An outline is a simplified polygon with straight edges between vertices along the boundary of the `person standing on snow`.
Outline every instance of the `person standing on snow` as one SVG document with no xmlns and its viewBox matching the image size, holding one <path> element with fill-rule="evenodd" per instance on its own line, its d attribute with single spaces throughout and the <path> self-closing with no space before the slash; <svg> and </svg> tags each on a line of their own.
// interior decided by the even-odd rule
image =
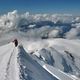
<svg viewBox="0 0 80 80">
<path fill-rule="evenodd" d="M 18 45 L 18 40 L 16 39 L 15 38 L 13 42 L 15 46 L 16 48 Z"/>
</svg>

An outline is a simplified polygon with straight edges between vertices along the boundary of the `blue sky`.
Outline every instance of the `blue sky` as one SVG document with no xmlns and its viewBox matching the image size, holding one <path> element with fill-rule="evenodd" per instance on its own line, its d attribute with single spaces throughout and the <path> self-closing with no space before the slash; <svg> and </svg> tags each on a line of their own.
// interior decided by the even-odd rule
<svg viewBox="0 0 80 80">
<path fill-rule="evenodd" d="M 4 13 L 9 11 L 13 11 L 15 9 L 19 11 L 20 12 L 24 12 L 28 11 L 32 13 L 68 13 L 78 15 L 80 14 L 80 0 L 0 0 L 0 13 Z"/>
</svg>

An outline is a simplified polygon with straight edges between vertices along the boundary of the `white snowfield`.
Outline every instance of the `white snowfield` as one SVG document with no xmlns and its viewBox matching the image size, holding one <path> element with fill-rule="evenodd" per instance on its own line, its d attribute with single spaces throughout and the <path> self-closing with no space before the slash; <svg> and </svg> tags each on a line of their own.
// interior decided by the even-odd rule
<svg viewBox="0 0 80 80">
<path fill-rule="evenodd" d="M 4 46 L 0 47 L 0 80 L 20 80 L 19 77 L 19 71 L 18 73 L 19 70 L 17 60 L 17 50 L 13 44 L 14 43 L 9 43 L 11 44 L 8 44 Z"/>
<path fill-rule="evenodd" d="M 26 44 L 22 44 L 25 46 L 25 50 L 29 52 L 29 53 L 33 53 L 34 59 L 45 69 L 51 74 L 57 78 L 57 79 L 62 80 L 80 80 L 80 79 L 77 78 L 77 75 L 79 78 L 80 74 L 80 56 L 79 52 L 80 54 L 80 48 L 79 50 L 80 46 L 80 42 L 79 40 L 75 40 L 59 39 L 48 39 L 46 40 L 34 41 L 30 42 L 32 41 L 27 42 L 23 41 L 25 42 L 22 42 Z"/>
<path fill-rule="evenodd" d="M 17 48 L 16 49 L 13 43 L 10 43 L 4 46 L 0 47 L 0 52 L 1 50 L 0 55 L 0 80 L 59 80 L 53 76 L 45 70 L 36 62 L 28 55 L 22 46 L 20 46 Z"/>
<path fill-rule="evenodd" d="M 79 50 L 80 45 L 79 40 L 56 39 L 46 39 L 46 40 L 30 41 L 21 40 L 22 45 L 20 45 L 17 47 L 16 48 L 12 42 L 2 46 L 0 46 L 0 80 L 80 80 L 80 53 L 79 55 L 80 49 Z M 40 44 L 43 42 L 44 42 L 44 44 Z M 28 54 L 31 53 L 33 54 Z"/>
</svg>

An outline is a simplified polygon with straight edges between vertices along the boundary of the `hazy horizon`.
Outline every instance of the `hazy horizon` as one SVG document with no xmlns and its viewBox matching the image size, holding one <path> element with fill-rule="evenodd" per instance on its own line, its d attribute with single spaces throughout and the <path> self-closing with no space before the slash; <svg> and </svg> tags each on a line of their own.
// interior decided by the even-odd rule
<svg viewBox="0 0 80 80">
<path fill-rule="evenodd" d="M 80 1 L 78 0 L 39 0 L 41 1 L 36 0 L 32 1 L 34 0 L 13 0 L 15 1 L 11 0 L 1 0 L 0 3 L 0 14 L 2 14 L 15 10 L 17 10 L 22 13 L 27 12 L 25 11 L 32 13 L 46 13 L 53 14 L 57 13 L 58 14 L 62 14 L 66 13 L 69 14 L 78 15 L 79 17 L 80 13 L 80 3 L 79 5 Z"/>
</svg>

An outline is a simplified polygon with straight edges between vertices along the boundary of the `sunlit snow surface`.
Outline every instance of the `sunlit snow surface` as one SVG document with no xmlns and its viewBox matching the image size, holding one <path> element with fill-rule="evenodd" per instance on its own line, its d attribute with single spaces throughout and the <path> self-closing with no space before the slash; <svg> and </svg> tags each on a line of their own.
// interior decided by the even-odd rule
<svg viewBox="0 0 80 80">
<path fill-rule="evenodd" d="M 80 49 L 79 50 L 80 44 L 78 39 L 78 41 L 76 40 L 57 39 L 38 40 L 38 41 L 33 40 L 29 41 L 25 39 L 24 42 L 21 38 L 21 40 L 19 40 L 21 44 L 17 47 L 16 48 L 12 42 L 11 42 L 5 45 L 0 47 L 0 80 L 39 80 L 58 80 L 56 79 L 63 80 L 79 80 L 80 74 L 80 53 L 79 55 Z M 41 42 L 44 42 L 44 44 L 41 44 Z M 35 46 L 32 46 L 33 45 Z"/>
<path fill-rule="evenodd" d="M 0 80 L 80 80 L 80 17 L 67 14 L 62 15 L 60 14 L 51 14 L 53 15 L 45 14 L 29 14 L 28 12 L 24 14 L 19 14 L 16 10 L 12 12 L 10 12 L 7 14 L 0 16 Z M 16 38 L 17 38 L 19 42 L 19 46 L 15 47 L 13 42 L 12 41 Z"/>
</svg>

